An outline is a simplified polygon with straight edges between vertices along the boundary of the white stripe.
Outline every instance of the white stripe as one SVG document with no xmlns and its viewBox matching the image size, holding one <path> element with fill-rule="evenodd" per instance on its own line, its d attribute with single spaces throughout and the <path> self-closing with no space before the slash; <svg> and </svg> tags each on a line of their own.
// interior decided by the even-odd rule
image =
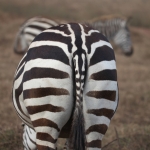
<svg viewBox="0 0 150 150">
<path fill-rule="evenodd" d="M 77 79 L 78 78 L 80 77 L 79 70 L 79 61 L 78 63 L 79 59 L 77 54 L 74 58 L 73 58 L 76 64 L 75 65 L 75 72 L 77 69 L 78 73 L 75 75 Z"/>
<path fill-rule="evenodd" d="M 17 76 L 17 75 L 22 68 L 24 66 L 25 62 L 19 67 L 18 71 L 16 70 L 15 76 Z"/>
<path fill-rule="evenodd" d="M 28 45 L 32 42 L 31 41 L 36 37 L 27 33 L 25 35 L 26 40 L 30 43 L 28 43 Z M 29 41 L 30 41 L 30 42 L 29 42 Z"/>
<path fill-rule="evenodd" d="M 51 29 L 46 29 L 48 30 L 44 30 L 43 32 L 47 32 L 52 33 L 60 34 L 65 37 L 70 37 L 70 35 L 66 34 L 62 31 Z"/>
<path fill-rule="evenodd" d="M 80 87 L 80 82 L 76 82 L 76 86 L 79 87 Z"/>
<path fill-rule="evenodd" d="M 86 84 L 85 88 L 84 89 L 84 93 L 86 93 L 90 91 L 101 91 L 105 90 L 116 91 L 117 89 L 117 81 L 103 80 L 105 81 L 93 80 L 90 79 Z"/>
<path fill-rule="evenodd" d="M 19 66 L 22 62 L 25 57 L 26 57 L 27 53 L 25 53 L 25 54 L 20 61 L 17 67 L 15 74 L 16 74 L 16 73 L 19 68 L 18 69 Z"/>
<path fill-rule="evenodd" d="M 59 134 L 59 133 L 55 128 L 44 126 L 40 127 L 35 127 L 36 132 L 48 133 L 49 134 L 55 139 L 57 139 Z"/>
<path fill-rule="evenodd" d="M 87 47 L 85 43 L 86 43 L 85 36 L 85 34 L 84 29 L 82 25 L 80 25 L 81 31 L 82 45 L 82 47 L 85 51 L 87 55 L 88 51 Z"/>
<path fill-rule="evenodd" d="M 26 107 L 31 106 L 39 106 L 47 104 L 50 104 L 54 106 L 63 107 L 64 109 L 68 109 L 68 107 L 72 107 L 70 105 L 71 102 L 69 101 L 71 101 L 70 96 L 66 95 L 68 96 L 64 95 L 66 96 L 62 95 L 64 96 L 45 96 L 44 98 L 42 97 L 39 98 L 25 99 L 24 102 L 26 106 Z"/>
<path fill-rule="evenodd" d="M 116 109 L 116 102 L 105 99 L 98 99 L 91 97 L 85 96 L 83 102 L 85 107 L 85 111 L 87 111 L 89 109 L 99 109 L 104 108 L 114 110 Z M 85 102 L 84 101 L 86 101 L 86 105 Z"/>
<path fill-rule="evenodd" d="M 87 33 L 89 34 L 84 34 L 87 36 L 91 36 L 92 33 L 101 33 L 97 30 L 91 30 Z"/>
<path fill-rule="evenodd" d="M 68 45 L 61 42 L 51 41 L 34 41 L 36 42 L 32 42 L 29 48 L 29 49 L 32 48 L 38 47 L 41 46 L 55 46 L 59 47 L 65 52 L 68 57 L 70 56 L 70 54 L 68 50 Z"/>
<path fill-rule="evenodd" d="M 48 23 L 44 22 L 40 22 L 34 21 L 36 22 L 32 22 L 31 25 L 33 25 L 47 29 L 48 28 L 52 27 L 54 25 L 52 25 L 47 22 Z"/>
<path fill-rule="evenodd" d="M 104 135 L 100 133 L 96 132 L 90 132 L 87 136 L 86 134 L 87 138 L 87 142 L 90 142 L 94 140 L 102 140 Z"/>
<path fill-rule="evenodd" d="M 83 62 L 82 67 L 82 71 L 85 71 L 85 56 L 82 52 L 82 58 Z"/>
<path fill-rule="evenodd" d="M 72 50 L 71 49 L 72 53 L 73 54 L 77 49 L 77 48 L 75 44 L 75 39 L 76 41 L 74 31 L 72 29 L 70 24 L 67 24 L 68 28 L 68 29 L 71 33 L 71 35 L 69 36 L 71 36 Z"/>
<path fill-rule="evenodd" d="M 22 92 L 19 97 L 19 101 L 21 108 L 26 115 L 26 116 L 30 116 L 29 115 L 25 105 L 23 97 L 23 92 Z"/>
<path fill-rule="evenodd" d="M 86 130 L 91 126 L 99 124 L 98 125 L 100 124 L 104 124 L 108 127 L 110 123 L 110 119 L 104 116 L 97 116 L 90 114 L 86 114 L 85 116 L 84 114 L 85 120 L 85 128 Z"/>
<path fill-rule="evenodd" d="M 38 59 L 31 60 L 26 63 L 25 67 L 25 71 L 27 71 L 35 67 L 40 68 L 53 68 L 57 70 L 63 71 L 68 73 L 71 78 L 71 76 L 72 72 L 71 67 L 57 60 L 50 59 L 46 59 L 36 58 Z"/>
<path fill-rule="evenodd" d="M 70 78 L 68 79 L 69 78 L 65 79 L 61 79 L 47 78 L 43 78 L 39 79 L 32 79 L 23 83 L 23 90 L 29 89 L 40 88 L 45 88 L 49 87 L 54 88 L 60 88 L 65 89 L 69 91 L 71 91 L 72 87 L 71 82 L 72 82 Z"/>
<path fill-rule="evenodd" d="M 116 69 L 116 64 L 115 60 L 110 60 L 112 61 L 102 61 L 96 64 L 89 67 L 88 71 L 88 75 L 89 77 L 94 73 L 95 73 L 108 69 L 108 70 L 112 70 Z"/>
<path fill-rule="evenodd" d="M 58 113 L 46 111 L 43 111 L 32 115 L 30 115 L 31 120 L 33 121 L 37 120 L 41 118 L 45 118 L 46 119 L 51 120 L 57 124 L 58 123 L 54 121 L 58 121 L 60 118 L 60 116 L 63 116 L 64 112 L 56 112 Z"/>
<path fill-rule="evenodd" d="M 41 145 L 49 147 L 55 149 L 55 145 L 53 143 L 46 141 L 42 141 L 38 139 L 36 141 L 38 145 Z"/>
<path fill-rule="evenodd" d="M 42 31 L 34 28 L 26 27 L 24 30 L 25 33 L 28 32 L 32 34 L 33 34 L 37 35 L 41 33 Z"/>
<path fill-rule="evenodd" d="M 18 77 L 20 78 L 17 78 L 14 82 L 13 88 L 16 89 L 19 87 L 22 81 L 23 76 L 24 72 Z"/>
</svg>

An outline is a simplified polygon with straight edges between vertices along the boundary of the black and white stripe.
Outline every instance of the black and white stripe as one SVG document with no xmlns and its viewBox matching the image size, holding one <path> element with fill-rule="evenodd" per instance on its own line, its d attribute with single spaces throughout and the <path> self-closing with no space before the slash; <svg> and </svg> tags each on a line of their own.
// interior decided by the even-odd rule
<svg viewBox="0 0 150 150">
<path fill-rule="evenodd" d="M 115 15 L 111 15 L 113 16 L 103 16 L 99 18 L 94 19 L 91 21 L 89 21 L 89 24 L 94 28 L 98 30 L 108 38 L 108 40 L 112 41 L 118 46 L 122 49 L 123 53 L 128 56 L 132 55 L 133 51 L 133 49 L 131 37 L 128 25 L 128 22 L 130 18 L 125 18 L 121 16 Z"/>
<path fill-rule="evenodd" d="M 24 124 L 23 127 L 24 125 L 23 129 L 24 127 L 23 132 L 23 142 L 24 150 L 37 150 L 36 143 L 36 132 L 31 128 Z"/>
<path fill-rule="evenodd" d="M 58 137 L 69 138 L 69 148 L 81 150 L 101 150 L 101 141 L 107 130 L 111 119 L 115 113 L 118 103 L 118 94 L 117 73 L 114 52 L 111 45 L 105 37 L 97 31 L 85 25 L 74 23 L 69 24 L 62 24 L 44 31 L 34 39 L 29 48 L 29 49 L 20 62 L 16 71 L 13 88 L 13 102 L 16 110 L 19 116 L 25 124 L 26 124 L 36 132 L 36 144 L 38 150 L 55 150 Z"/>
<path fill-rule="evenodd" d="M 24 54 L 27 50 L 29 47 L 29 46 L 34 38 L 44 30 L 49 28 L 53 26 L 57 26 L 58 24 L 58 22 L 51 19 L 46 18 L 42 17 L 34 17 L 29 19 L 28 19 L 20 28 L 16 36 L 14 44 L 14 52 L 18 54 Z"/>
<path fill-rule="evenodd" d="M 23 142 L 24 150 L 37 150 L 36 143 L 36 134 L 35 130 L 34 130 L 28 126 L 26 124 L 22 123 L 23 129 Z M 68 145 L 68 140 L 67 140 L 64 146 L 63 150 L 69 150 Z"/>
</svg>

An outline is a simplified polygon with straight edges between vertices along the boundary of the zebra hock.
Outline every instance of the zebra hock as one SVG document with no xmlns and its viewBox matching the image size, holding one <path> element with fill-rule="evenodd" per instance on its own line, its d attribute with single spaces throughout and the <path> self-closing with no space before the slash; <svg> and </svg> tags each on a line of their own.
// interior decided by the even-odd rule
<svg viewBox="0 0 150 150">
<path fill-rule="evenodd" d="M 57 26 L 58 24 L 58 22 L 51 19 L 46 18 L 42 17 L 35 17 L 31 18 L 24 22 L 22 26 L 20 28 L 16 36 L 14 44 L 14 52 L 18 54 L 26 54 L 24 53 L 28 50 L 29 46 L 35 37 L 39 34 L 44 30 L 49 28 L 53 26 Z"/>
<path fill-rule="evenodd" d="M 98 31 L 91 28 L 85 25 L 76 23 L 71 23 L 67 24 L 64 24 L 45 30 L 34 39 L 29 48 L 29 49 L 20 62 L 16 71 L 13 86 L 13 103 L 17 113 L 24 123 L 35 131 L 36 138 L 35 141 L 37 150 L 55 150 L 58 137 L 68 138 L 68 149 L 85 150 L 94 150 L 96 149 L 101 150 L 101 143 L 110 123 L 110 121 L 116 111 L 118 104 L 118 90 L 116 64 L 114 53 L 111 45 L 106 38 Z M 23 142 L 27 143 L 30 149 L 30 144 L 27 140 Z M 28 137 L 31 137 L 30 133 Z"/>
</svg>

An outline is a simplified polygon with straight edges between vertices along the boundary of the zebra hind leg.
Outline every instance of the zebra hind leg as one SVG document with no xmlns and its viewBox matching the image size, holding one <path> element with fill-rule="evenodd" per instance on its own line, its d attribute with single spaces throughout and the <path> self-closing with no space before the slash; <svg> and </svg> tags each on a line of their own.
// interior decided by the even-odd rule
<svg viewBox="0 0 150 150">
<path fill-rule="evenodd" d="M 24 150 L 37 150 L 36 143 L 36 132 L 32 129 L 26 125 L 24 123 L 24 125 L 23 128 L 24 126 L 23 133 L 23 142 Z"/>
</svg>

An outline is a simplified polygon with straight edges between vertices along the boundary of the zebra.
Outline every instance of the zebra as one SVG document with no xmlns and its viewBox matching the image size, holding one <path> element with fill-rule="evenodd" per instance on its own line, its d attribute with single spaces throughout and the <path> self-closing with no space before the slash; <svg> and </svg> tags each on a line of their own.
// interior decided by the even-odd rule
<svg viewBox="0 0 150 150">
<path fill-rule="evenodd" d="M 33 129 L 36 137 L 35 141 L 37 150 L 56 150 L 57 138 L 67 138 L 68 140 L 67 149 L 84 150 L 101 150 L 101 142 L 109 126 L 110 122 L 116 111 L 118 104 L 118 92 L 117 73 L 115 57 L 113 49 L 107 38 L 98 31 L 86 25 L 79 23 L 69 23 L 67 24 L 61 24 L 45 30 L 35 38 L 29 47 L 29 49 L 25 54 L 18 65 L 15 73 L 12 91 L 12 96 L 13 104 L 18 115 L 21 119 L 29 128 Z M 24 145 L 30 146 L 30 141 L 26 140 Z M 31 137 L 30 133 L 28 137 Z M 28 149 L 33 149 L 29 147 Z"/>
<path fill-rule="evenodd" d="M 127 18 L 123 16 L 117 15 L 105 15 L 97 18 L 95 18 L 87 22 L 89 23 L 86 23 L 90 25 L 94 28 L 98 30 L 108 38 L 108 40 L 114 42 L 114 44 L 120 48 L 126 56 L 131 56 L 133 53 L 133 49 L 131 37 L 130 31 L 128 25 L 128 23 L 131 18 L 132 17 Z"/>
<path fill-rule="evenodd" d="M 59 22 L 52 19 L 50 19 L 42 17 L 36 16 L 38 17 L 35 17 L 31 18 L 24 22 L 22 26 L 20 28 L 16 36 L 14 44 L 14 52 L 18 54 L 24 54 L 27 50 L 29 47 L 29 46 L 34 38 L 44 30 L 53 26 L 57 26 L 59 23 Z"/>
</svg>

